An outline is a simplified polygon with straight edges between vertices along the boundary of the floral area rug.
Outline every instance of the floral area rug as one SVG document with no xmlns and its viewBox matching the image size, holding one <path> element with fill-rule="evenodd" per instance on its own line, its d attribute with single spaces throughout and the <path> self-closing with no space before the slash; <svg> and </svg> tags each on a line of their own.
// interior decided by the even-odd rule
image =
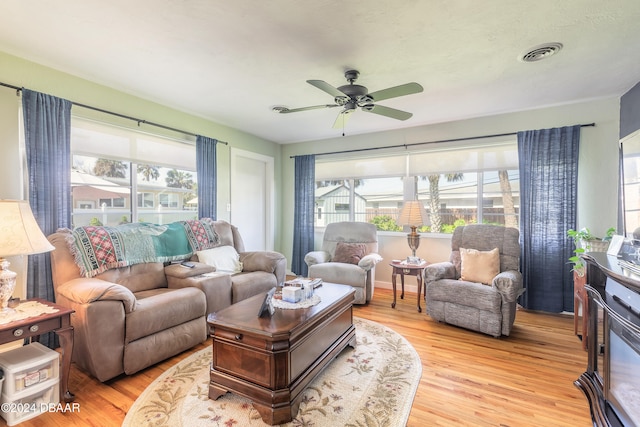
<svg viewBox="0 0 640 427">
<path fill-rule="evenodd" d="M 362 427 L 401 426 L 406 424 L 422 371 L 420 357 L 406 339 L 392 330 L 378 323 L 354 317 L 357 345 L 355 349 L 348 347 L 306 388 L 297 416 L 287 426 L 335 427 L 340 426 Z M 249 400 L 230 393 L 226 394 L 215 401 L 208 398 L 209 372 L 212 354 L 210 347 L 190 356 L 169 369 L 155 380 L 134 403 L 126 415 L 123 425 L 127 427 L 150 426 L 212 426 L 233 427 L 266 425 Z"/>
</svg>

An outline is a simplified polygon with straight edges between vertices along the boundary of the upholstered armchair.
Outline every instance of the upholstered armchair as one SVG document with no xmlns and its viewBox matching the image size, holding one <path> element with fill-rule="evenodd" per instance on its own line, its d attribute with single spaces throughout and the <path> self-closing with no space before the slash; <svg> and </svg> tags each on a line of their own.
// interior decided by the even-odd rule
<svg viewBox="0 0 640 427">
<path fill-rule="evenodd" d="M 350 285 L 356 289 L 354 304 L 365 304 L 371 300 L 374 292 L 375 266 L 382 258 L 377 253 L 378 249 L 377 230 L 374 224 L 361 222 L 339 222 L 327 224 L 323 238 L 322 250 L 308 253 L 305 257 L 305 261 L 308 266 L 308 277 L 321 278 L 326 282 Z"/>
<path fill-rule="evenodd" d="M 449 262 L 434 263 L 427 266 L 424 271 L 426 311 L 429 316 L 436 320 L 498 337 L 502 335 L 509 335 L 515 320 L 517 299 L 524 291 L 522 284 L 522 276 L 519 270 L 520 247 L 518 229 L 492 225 L 477 224 L 455 228 L 452 238 L 452 249 Z"/>
</svg>

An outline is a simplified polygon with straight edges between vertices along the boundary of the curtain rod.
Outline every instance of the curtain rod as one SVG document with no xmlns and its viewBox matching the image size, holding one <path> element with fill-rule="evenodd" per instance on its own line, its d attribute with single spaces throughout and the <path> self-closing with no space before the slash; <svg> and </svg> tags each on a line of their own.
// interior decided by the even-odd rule
<svg viewBox="0 0 640 427">
<path fill-rule="evenodd" d="M 433 144 L 449 142 L 454 142 L 480 139 L 496 137 L 509 136 L 517 135 L 517 132 L 511 132 L 507 133 L 487 135 L 439 140 L 407 144 L 402 144 L 378 147 L 374 147 L 339 151 L 328 152 L 315 154 L 316 156 L 338 154 L 367 151 L 383 149 L 398 148 L 404 147 L 405 149 L 413 146 Z M 590 123 L 588 124 L 580 124 L 579 127 L 594 127 L 596 123 Z M 289 158 L 295 158 L 303 155 L 293 155 Z"/>
<path fill-rule="evenodd" d="M 110 111 L 80 103 L 72 101 L 70 101 L 73 105 L 107 114 L 115 116 L 137 122 L 139 127 L 141 123 L 168 130 L 196 137 L 200 135 L 190 132 L 156 123 L 122 114 Z M 18 92 L 22 91 L 23 88 L 5 83 L 0 82 L 0 86 L 2 86 L 16 90 Z M 228 146 L 228 142 L 217 140 L 217 142 Z"/>
</svg>

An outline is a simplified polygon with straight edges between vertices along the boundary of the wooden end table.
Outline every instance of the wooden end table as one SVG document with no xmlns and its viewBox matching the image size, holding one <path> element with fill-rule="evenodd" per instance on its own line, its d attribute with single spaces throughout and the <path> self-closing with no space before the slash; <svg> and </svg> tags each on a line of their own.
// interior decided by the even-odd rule
<svg viewBox="0 0 640 427">
<path fill-rule="evenodd" d="M 69 391 L 68 384 L 74 338 L 74 330 L 71 324 L 70 317 L 74 310 L 66 308 L 42 299 L 30 299 L 25 301 L 36 301 L 42 304 L 58 309 L 56 313 L 47 313 L 24 319 L 3 324 L 0 324 L 0 344 L 4 344 L 21 339 L 33 338 L 36 342 L 40 335 L 49 332 L 55 332 L 59 338 L 62 351 L 61 365 L 60 394 L 61 399 L 67 402 L 72 402 L 75 398 L 74 394 Z"/>
<path fill-rule="evenodd" d="M 417 308 L 418 312 L 422 311 L 420 304 L 422 289 L 422 274 L 424 269 L 427 265 L 427 262 L 423 260 L 421 264 L 410 264 L 403 261 L 393 261 L 389 264 L 393 269 L 392 276 L 393 298 L 392 308 L 395 308 L 396 304 L 396 276 L 399 274 L 401 278 L 401 294 L 400 298 L 404 299 L 404 276 L 416 276 L 418 285 L 417 300 Z"/>
</svg>

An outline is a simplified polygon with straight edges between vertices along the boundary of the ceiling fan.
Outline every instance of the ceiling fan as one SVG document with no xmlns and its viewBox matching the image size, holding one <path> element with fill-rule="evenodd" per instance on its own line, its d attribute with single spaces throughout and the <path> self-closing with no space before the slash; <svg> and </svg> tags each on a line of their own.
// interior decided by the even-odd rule
<svg viewBox="0 0 640 427">
<path fill-rule="evenodd" d="M 359 107 L 364 111 L 400 120 L 406 120 L 412 117 L 412 113 L 376 104 L 376 102 L 388 99 L 422 92 L 423 88 L 420 84 L 413 82 L 369 93 L 367 88 L 354 83 L 360 74 L 357 70 L 349 70 L 345 72 L 345 78 L 350 83 L 337 88 L 321 80 L 307 80 L 308 83 L 334 97 L 334 104 L 327 104 L 291 109 L 281 106 L 273 107 L 274 111 L 284 114 L 324 108 L 343 107 L 336 120 L 333 127 L 338 128 L 344 127 L 350 114 Z"/>
</svg>

